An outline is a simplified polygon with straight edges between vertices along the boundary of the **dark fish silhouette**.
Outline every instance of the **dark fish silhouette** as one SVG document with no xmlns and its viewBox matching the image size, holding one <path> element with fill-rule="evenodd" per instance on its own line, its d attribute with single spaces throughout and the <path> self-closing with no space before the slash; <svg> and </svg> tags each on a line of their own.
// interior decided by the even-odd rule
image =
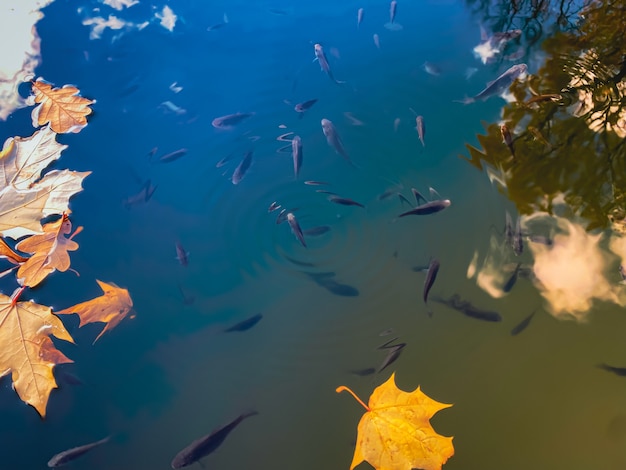
<svg viewBox="0 0 626 470">
<path fill-rule="evenodd" d="M 518 216 L 514 233 L 513 234 L 512 244 L 514 252 L 517 256 L 521 255 L 523 251 L 523 239 L 521 225 L 521 218 Z"/>
<path fill-rule="evenodd" d="M 68 463 L 74 460 L 88 452 L 94 448 L 103 444 L 109 441 L 111 437 L 107 437 L 103 439 L 89 444 L 88 444 L 70 449 L 57 454 L 52 457 L 48 462 L 48 467 L 52 468 L 59 467 Z"/>
<path fill-rule="evenodd" d="M 440 267 L 440 262 L 436 259 L 432 259 L 429 265 L 426 277 L 424 284 L 423 295 L 423 300 L 426 305 L 428 302 L 428 295 L 435 281 Z"/>
<path fill-rule="evenodd" d="M 351 162 L 350 158 L 344 147 L 341 139 L 333 123 L 329 120 L 325 118 L 321 120 L 321 124 L 323 132 L 327 140 L 328 145 L 332 147 L 337 153 L 343 157 L 349 162 Z"/>
<path fill-rule="evenodd" d="M 171 463 L 171 468 L 176 469 L 183 468 L 189 466 L 215 451 L 225 440 L 230 433 L 246 418 L 258 414 L 255 410 L 250 412 L 243 414 L 228 424 L 215 430 L 209 434 L 194 441 L 188 446 L 179 452 L 174 458 Z"/>
<path fill-rule="evenodd" d="M 299 103 L 294 106 L 294 110 L 298 113 L 299 113 L 299 117 L 302 118 L 305 112 L 313 106 L 318 100 L 319 99 L 312 99 L 301 103 Z"/>
<path fill-rule="evenodd" d="M 512 274 L 502 288 L 503 292 L 508 293 L 510 292 L 516 283 L 518 278 L 519 272 L 521 267 L 521 263 L 517 263 L 517 264 Z"/>
<path fill-rule="evenodd" d="M 460 312 L 469 317 L 490 322 L 500 322 L 502 319 L 501 315 L 497 312 L 482 310 L 472 305 L 470 302 L 462 300 L 458 294 L 455 294 L 447 300 L 435 298 L 433 300 L 443 304 Z"/>
<path fill-rule="evenodd" d="M 510 335 L 515 336 L 519 334 L 527 328 L 532 320 L 536 312 L 537 311 L 533 311 L 532 313 L 523 320 L 511 330 Z"/>
<path fill-rule="evenodd" d="M 410 215 L 427 215 L 435 213 L 441 211 L 445 209 L 451 205 L 451 201 L 447 199 L 443 200 L 437 200 L 426 203 L 416 207 L 410 210 L 399 215 L 399 217 L 404 217 Z"/>
<path fill-rule="evenodd" d="M 294 214 L 289 212 L 286 217 L 289 225 L 294 235 L 302 245 L 306 248 L 307 246 L 304 237 L 304 235 L 298 222 Z"/>
<path fill-rule="evenodd" d="M 241 332 L 246 331 L 250 329 L 256 325 L 263 317 L 262 313 L 258 313 L 230 327 L 223 330 L 223 332 Z"/>
<path fill-rule="evenodd" d="M 333 279 L 335 276 L 335 272 L 325 272 L 323 273 L 306 273 L 316 284 L 334 294 L 340 296 L 354 297 L 360 294 L 357 288 L 347 284 L 340 283 Z"/>
<path fill-rule="evenodd" d="M 334 195 L 328 196 L 328 200 L 334 203 L 342 205 L 351 206 L 358 206 L 364 208 L 366 207 L 362 204 L 358 202 L 348 198 L 341 197 Z"/>
<path fill-rule="evenodd" d="M 161 163 L 168 163 L 176 160 L 180 158 L 185 155 L 186 155 L 187 151 L 187 149 L 186 148 L 182 148 L 164 155 L 160 157 L 159 157 L 157 161 Z"/>
<path fill-rule="evenodd" d="M 619 376 L 626 377 L 626 367 L 618 367 L 610 366 L 604 363 L 602 363 L 597 365 L 597 367 L 609 372 L 613 373 Z"/>
<path fill-rule="evenodd" d="M 375 373 L 376 369 L 372 367 L 368 367 L 370 368 L 367 368 L 355 370 L 350 371 L 351 373 L 361 377 L 371 375 Z"/>
<path fill-rule="evenodd" d="M 232 176 L 231 180 L 234 185 L 239 184 L 247 172 L 250 167 L 252 162 L 253 152 L 249 150 L 245 155 L 241 162 L 236 168 Z"/>
<path fill-rule="evenodd" d="M 254 113 L 237 113 L 215 118 L 212 122 L 212 126 L 216 128 L 225 129 L 229 129 L 245 120 L 254 115 Z"/>
<path fill-rule="evenodd" d="M 321 225 L 323 226 L 318 226 L 307 229 L 303 231 L 303 234 L 307 236 L 318 236 L 326 233 L 330 231 L 331 227 L 326 225 Z"/>
<path fill-rule="evenodd" d="M 398 359 L 402 350 L 406 345 L 406 343 L 390 344 L 399 338 L 397 336 L 381 345 L 376 349 L 383 350 L 389 350 L 387 355 L 379 367 L 376 372 L 379 373 Z"/>
</svg>

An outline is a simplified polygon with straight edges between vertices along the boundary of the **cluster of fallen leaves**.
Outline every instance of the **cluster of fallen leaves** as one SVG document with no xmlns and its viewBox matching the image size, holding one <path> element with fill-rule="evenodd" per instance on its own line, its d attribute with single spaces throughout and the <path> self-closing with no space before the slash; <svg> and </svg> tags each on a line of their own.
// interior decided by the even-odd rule
<svg viewBox="0 0 626 470">
<path fill-rule="evenodd" d="M 80 246 L 72 239 L 83 229 L 79 226 L 73 233 L 68 200 L 82 189 L 82 180 L 91 173 L 66 170 L 43 171 L 57 159 L 66 147 L 55 140 L 58 133 L 78 132 L 87 125 L 87 117 L 92 111 L 90 106 L 95 102 L 78 95 L 79 90 L 71 85 L 56 89 L 42 79 L 32 82 L 32 102 L 37 105 L 32 112 L 33 126 L 39 128 L 29 137 L 14 137 L 7 139 L 0 153 L 0 252 L 0 257 L 14 265 L 0 274 L 4 276 L 16 270 L 17 288 L 11 297 L 0 292 L 0 366 L 1 376 L 11 373 L 14 389 L 22 400 L 32 406 L 44 417 L 50 393 L 57 386 L 53 373 L 54 365 L 71 362 L 53 343 L 51 336 L 73 343 L 73 339 L 63 324 L 50 307 L 19 299 L 25 289 L 37 286 L 55 271 L 65 272 L 70 269 L 70 252 L 76 251 Z M 94 322 L 104 322 L 105 327 L 96 339 L 119 324 L 132 308 L 132 301 L 127 290 L 108 283 L 97 281 L 104 295 L 56 312 L 58 314 L 79 314 L 80 326 Z"/>
<path fill-rule="evenodd" d="M 336 388 L 337 392 L 348 391 L 367 411 L 362 417 L 358 425 L 358 433 L 355 451 L 350 470 L 365 460 L 378 470 L 441 470 L 442 466 L 454 453 L 452 438 L 439 435 L 433 429 L 429 421 L 438 411 L 453 406 L 435 401 L 422 392 L 419 386 L 414 392 L 404 392 L 396 387 L 394 373 L 387 381 L 375 389 L 370 398 L 367 406 L 348 388 L 344 386 Z"/>
</svg>

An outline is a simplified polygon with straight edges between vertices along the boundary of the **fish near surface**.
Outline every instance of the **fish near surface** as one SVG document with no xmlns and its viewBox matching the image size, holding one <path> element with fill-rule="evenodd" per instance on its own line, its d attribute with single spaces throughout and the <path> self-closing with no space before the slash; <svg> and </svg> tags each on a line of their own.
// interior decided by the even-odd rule
<svg viewBox="0 0 626 470">
<path fill-rule="evenodd" d="M 319 99 L 312 99 L 301 103 L 299 103 L 294 106 L 294 110 L 300 115 L 300 118 L 302 118 L 305 112 L 313 106 L 318 100 Z"/>
<path fill-rule="evenodd" d="M 351 206 L 357 206 L 362 208 L 366 207 L 362 204 L 358 202 L 348 198 L 341 197 L 334 195 L 328 196 L 328 200 L 334 203 L 342 205 Z"/>
<path fill-rule="evenodd" d="M 258 313 L 230 327 L 223 330 L 225 332 L 241 332 L 246 331 L 250 329 L 256 325 L 263 317 L 262 313 Z"/>
<path fill-rule="evenodd" d="M 171 468 L 176 469 L 183 468 L 189 466 L 215 451 L 225 440 L 228 436 L 242 421 L 248 417 L 259 414 L 255 410 L 241 415 L 230 423 L 222 427 L 215 430 L 209 434 L 194 441 L 176 455 L 171 463 Z"/>
<path fill-rule="evenodd" d="M 473 97 L 465 97 L 463 100 L 457 101 L 465 104 L 469 104 L 479 100 L 485 100 L 495 95 L 500 94 L 508 89 L 515 80 L 521 75 L 527 71 L 527 64 L 518 64 L 511 67 L 493 81 L 488 83 L 485 89 Z"/>
<path fill-rule="evenodd" d="M 424 284 L 423 295 L 423 300 L 426 305 L 428 302 L 428 295 L 436 279 L 440 266 L 440 262 L 436 259 L 432 259 L 429 265 L 426 277 Z"/>
<path fill-rule="evenodd" d="M 235 113 L 233 114 L 227 115 L 215 118 L 212 122 L 212 126 L 216 128 L 223 129 L 230 129 L 243 121 L 254 115 L 254 113 Z"/>
<path fill-rule="evenodd" d="M 350 158 L 344 147 L 341 139 L 334 125 L 330 120 L 323 118 L 321 121 L 322 130 L 327 140 L 328 145 L 332 147 L 337 153 L 343 157 L 349 162 L 351 162 Z"/>
<path fill-rule="evenodd" d="M 445 209 L 451 205 L 451 201 L 447 199 L 443 200 L 439 200 L 431 201 L 427 203 L 423 204 L 412 209 L 399 215 L 399 217 L 404 217 L 410 215 L 427 215 L 435 213 L 441 211 Z"/>
<path fill-rule="evenodd" d="M 186 148 L 182 148 L 164 155 L 160 157 L 159 157 L 157 161 L 161 163 L 168 163 L 176 160 L 180 158 L 185 155 L 186 155 L 187 151 L 187 149 Z"/>
<path fill-rule="evenodd" d="M 234 185 L 239 184 L 247 172 L 251 165 L 252 161 L 253 151 L 248 151 L 233 173 L 231 180 Z"/>
<path fill-rule="evenodd" d="M 303 234 L 307 236 L 319 236 L 324 234 L 330 231 L 331 227 L 327 225 L 321 225 L 323 226 L 318 226 L 307 229 L 303 231 Z"/>
<path fill-rule="evenodd" d="M 185 250 L 181 243 L 177 240 L 175 243 L 176 254 L 177 254 L 176 258 L 183 267 L 187 267 L 188 265 L 188 257 L 189 253 Z"/>
<path fill-rule="evenodd" d="M 497 312 L 489 311 L 480 309 L 471 304 L 470 302 L 462 300 L 458 294 L 455 294 L 447 300 L 441 299 L 432 299 L 458 311 L 469 317 L 485 321 L 494 322 L 500 322 L 502 319 L 501 315 Z"/>
<path fill-rule="evenodd" d="M 289 212 L 286 217 L 289 225 L 294 235 L 302 245 L 306 248 L 307 246 L 304 237 L 304 235 L 298 222 L 294 214 Z"/>
<path fill-rule="evenodd" d="M 347 82 L 343 81 L 337 80 L 334 76 L 327 59 L 323 48 L 318 42 L 314 46 L 315 59 L 313 60 L 318 60 L 320 64 L 321 70 L 325 72 L 332 81 L 337 84 L 344 84 Z"/>
<path fill-rule="evenodd" d="M 92 443 L 77 447 L 66 450 L 53 456 L 48 462 L 48 467 L 52 468 L 59 467 L 68 463 L 74 460 L 88 452 L 94 448 L 99 446 L 109 441 L 111 437 L 107 437 L 103 439 Z"/>
<path fill-rule="evenodd" d="M 297 178 L 303 161 L 303 154 L 301 138 L 296 135 L 293 138 L 291 143 L 294 172 L 295 178 Z"/>
<path fill-rule="evenodd" d="M 364 14 L 364 10 L 363 8 L 359 8 L 357 12 L 357 28 L 360 28 L 360 24 L 362 23 Z"/>
<path fill-rule="evenodd" d="M 609 372 L 613 373 L 619 376 L 626 377 L 626 367 L 622 368 L 623 367 L 616 367 L 608 365 L 604 363 L 600 364 L 598 364 L 597 367 Z"/>
<path fill-rule="evenodd" d="M 423 116 L 419 115 L 417 116 L 416 117 L 416 128 L 418 135 L 420 141 L 423 147 L 425 147 L 425 133 L 426 131 Z"/>
<path fill-rule="evenodd" d="M 519 334 L 527 328 L 532 320 L 536 312 L 537 311 L 534 311 L 511 330 L 510 334 L 512 335 L 510 336 L 515 336 Z"/>
<path fill-rule="evenodd" d="M 396 0 L 392 0 L 390 3 L 390 20 L 389 22 L 384 24 L 385 28 L 391 31 L 398 31 L 402 29 L 403 29 L 402 25 L 395 23 L 395 19 L 397 11 L 397 2 Z"/>
</svg>

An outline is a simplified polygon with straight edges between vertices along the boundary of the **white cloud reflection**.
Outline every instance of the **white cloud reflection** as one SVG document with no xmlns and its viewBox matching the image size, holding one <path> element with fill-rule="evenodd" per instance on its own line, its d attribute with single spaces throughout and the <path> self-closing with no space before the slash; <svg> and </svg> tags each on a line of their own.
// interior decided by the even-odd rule
<svg viewBox="0 0 626 470">
<path fill-rule="evenodd" d="M 40 64 L 40 39 L 34 26 L 44 15 L 39 11 L 54 0 L 21 0 L 13 2 L 4 2 L 0 9 L 0 43 L 4 44 L 0 66 L 0 119 L 5 120 L 15 110 L 25 106 L 25 102 L 19 95 L 17 89 L 20 84 L 33 77 L 35 68 Z"/>
</svg>

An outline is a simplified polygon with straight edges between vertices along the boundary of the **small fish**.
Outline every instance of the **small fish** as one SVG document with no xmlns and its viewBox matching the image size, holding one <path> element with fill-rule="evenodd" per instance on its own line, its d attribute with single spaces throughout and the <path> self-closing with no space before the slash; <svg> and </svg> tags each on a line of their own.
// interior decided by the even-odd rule
<svg viewBox="0 0 626 470">
<path fill-rule="evenodd" d="M 513 157 L 515 157 L 515 155 L 513 145 L 513 139 L 511 134 L 508 128 L 504 123 L 500 127 L 501 134 L 503 141 L 504 144 L 508 147 L 510 152 Z"/>
<path fill-rule="evenodd" d="M 514 230 L 512 244 L 514 252 L 517 256 L 521 255 L 523 251 L 523 239 L 521 225 L 521 217 L 518 217 L 516 223 L 515 232 Z"/>
<path fill-rule="evenodd" d="M 232 153 L 223 158 L 218 162 L 216 164 L 216 168 L 219 168 L 225 165 L 227 162 L 231 160 L 234 155 L 234 153 Z"/>
<path fill-rule="evenodd" d="M 321 120 L 321 124 L 323 132 L 326 137 L 328 145 L 332 147 L 336 152 L 342 156 L 350 163 L 350 158 L 344 147 L 340 137 L 338 134 L 334 125 L 330 120 L 324 118 Z"/>
<path fill-rule="evenodd" d="M 349 120 L 351 125 L 356 126 L 364 126 L 365 124 L 364 122 L 360 120 L 353 116 L 354 115 L 350 112 L 343 112 L 344 116 Z"/>
<path fill-rule="evenodd" d="M 432 259 L 429 265 L 426 277 L 424 284 L 423 293 L 423 300 L 426 305 L 428 302 L 428 295 L 435 281 L 440 267 L 440 262 L 436 259 Z"/>
<path fill-rule="evenodd" d="M 268 208 L 268 213 L 270 213 L 282 207 L 281 206 L 281 205 L 276 202 L 278 201 L 273 201 Z"/>
<path fill-rule="evenodd" d="M 410 215 L 427 215 L 435 213 L 441 211 L 445 209 L 451 205 L 451 201 L 447 199 L 443 200 L 437 200 L 426 203 L 416 207 L 410 210 L 399 215 L 399 217 L 404 217 Z"/>
<path fill-rule="evenodd" d="M 312 99 L 301 103 L 299 103 L 294 106 L 294 110 L 300 115 L 300 118 L 303 117 L 304 113 L 314 105 L 318 100 L 319 99 Z"/>
<path fill-rule="evenodd" d="M 304 237 L 304 235 L 298 222 L 294 214 L 290 212 L 286 215 L 287 221 L 294 235 L 302 245 L 306 248 L 307 246 Z"/>
<path fill-rule="evenodd" d="M 188 257 L 189 253 L 184 249 L 181 243 L 177 240 L 175 243 L 176 254 L 177 254 L 176 258 L 183 267 L 187 267 L 188 265 Z"/>
<path fill-rule="evenodd" d="M 417 116 L 416 117 L 416 128 L 418 135 L 418 137 L 423 147 L 425 147 L 425 143 L 424 139 L 426 130 L 425 127 L 424 120 L 423 116 L 419 115 Z"/>
<path fill-rule="evenodd" d="M 398 348 L 400 349 L 396 349 L 389 351 L 387 355 L 381 364 L 376 371 L 378 373 L 382 372 L 382 371 L 398 359 L 402 351 L 402 348 Z"/>
<path fill-rule="evenodd" d="M 364 208 L 366 207 L 362 204 L 358 202 L 348 198 L 341 197 L 334 195 L 332 195 L 328 197 L 329 201 L 337 204 L 349 206 L 358 206 Z"/>
<path fill-rule="evenodd" d="M 182 115 L 186 113 L 186 109 L 180 107 L 168 100 L 161 103 L 159 106 L 177 115 Z"/>
<path fill-rule="evenodd" d="M 429 74 L 434 76 L 438 76 L 442 74 L 440 68 L 433 64 L 427 61 L 423 63 L 423 67 L 425 71 Z"/>
<path fill-rule="evenodd" d="M 320 64 L 321 70 L 325 72 L 331 80 L 337 84 L 345 84 L 346 82 L 335 79 L 325 54 L 323 48 L 320 44 L 316 43 L 314 46 L 314 51 L 316 59 L 314 60 L 318 60 Z"/>
<path fill-rule="evenodd" d="M 222 427 L 215 430 L 209 434 L 194 441 L 176 455 L 171 463 L 171 468 L 176 469 L 183 468 L 189 466 L 215 451 L 225 440 L 230 433 L 246 418 L 259 414 L 255 410 L 241 415 L 230 423 Z"/>
<path fill-rule="evenodd" d="M 173 82 L 169 87 L 170 90 L 175 93 L 178 93 L 183 90 L 183 87 L 178 85 L 178 83 L 177 82 Z"/>
<path fill-rule="evenodd" d="M 176 160 L 180 158 L 185 155 L 186 155 L 187 151 L 187 149 L 186 148 L 182 148 L 164 155 L 160 157 L 159 157 L 157 161 L 161 163 L 168 163 Z"/>
<path fill-rule="evenodd" d="M 278 215 L 276 220 L 276 224 L 280 224 L 284 222 L 286 219 L 286 215 L 287 211 L 288 210 L 283 208 Z"/>
<path fill-rule="evenodd" d="M 295 135 L 291 142 L 293 163 L 294 171 L 295 178 L 297 179 L 303 160 L 303 154 L 301 138 L 299 136 Z"/>
<path fill-rule="evenodd" d="M 363 8 L 359 8 L 357 12 L 357 28 L 360 28 L 360 24 L 362 23 L 364 14 L 364 10 Z"/>
<path fill-rule="evenodd" d="M 376 33 L 374 33 L 373 36 L 373 41 L 376 47 L 380 50 L 380 39 L 378 34 Z"/>
<path fill-rule="evenodd" d="M 158 147 L 154 146 L 148 154 L 148 160 L 151 160 L 154 155 L 155 155 L 158 150 Z"/>
<path fill-rule="evenodd" d="M 479 309 L 471 304 L 470 302 L 462 300 L 458 294 L 454 294 L 450 299 L 446 300 L 435 298 L 433 300 L 443 304 L 460 312 L 469 317 L 490 322 L 499 322 L 503 319 L 500 314 L 496 312 L 483 310 Z"/>
<path fill-rule="evenodd" d="M 611 372 L 619 376 L 626 377 L 626 368 L 610 366 L 604 363 L 602 363 L 597 365 L 597 367 L 609 372 Z"/>
<path fill-rule="evenodd" d="M 247 152 L 242 160 L 236 168 L 231 178 L 232 184 L 236 185 L 240 183 L 243 178 L 250 167 L 251 166 L 253 153 L 252 151 Z"/>
<path fill-rule="evenodd" d="M 510 333 L 512 335 L 510 336 L 515 336 L 519 334 L 523 331 L 528 327 L 536 312 L 537 311 L 534 311 L 528 316 L 512 329 Z"/>
<path fill-rule="evenodd" d="M 193 296 L 187 295 L 184 291 L 182 286 L 179 282 L 178 284 L 178 288 L 183 300 L 183 304 L 186 305 L 192 305 L 195 301 L 195 297 Z"/>
<path fill-rule="evenodd" d="M 329 183 L 321 181 L 308 180 L 303 182 L 306 185 L 316 186 L 325 185 L 329 185 Z"/>
<path fill-rule="evenodd" d="M 497 95 L 508 89 L 515 80 L 521 75 L 527 71 L 527 64 L 518 64 L 511 67 L 493 81 L 488 83 L 485 89 L 473 97 L 465 97 L 463 100 L 457 101 L 465 104 L 469 104 L 479 100 L 486 100 L 492 96 Z"/>
<path fill-rule="evenodd" d="M 516 283 L 518 278 L 519 272 L 522 265 L 521 263 L 517 263 L 517 264 L 511 276 L 510 277 L 504 285 L 502 289 L 504 293 L 509 293 L 512 289 Z"/>
<path fill-rule="evenodd" d="M 226 13 L 224 13 L 223 17 L 223 21 L 219 23 L 212 25 L 207 28 L 207 31 L 211 31 L 219 29 L 225 26 L 230 22 Z"/>
<path fill-rule="evenodd" d="M 241 332 L 246 331 L 250 329 L 256 325 L 263 317 L 262 313 L 258 313 L 230 327 L 223 330 L 223 332 Z"/>
<path fill-rule="evenodd" d="M 350 297 L 354 297 L 359 295 L 359 291 L 354 287 L 350 285 L 346 284 L 340 283 L 332 279 L 317 280 L 316 283 L 330 292 L 336 295 L 341 296 Z"/>
<path fill-rule="evenodd" d="M 230 129 L 247 119 L 254 115 L 254 113 L 235 113 L 228 115 L 218 117 L 212 120 L 212 126 L 219 129 Z"/>
<path fill-rule="evenodd" d="M 89 444 L 88 444 L 70 449 L 57 454 L 52 457 L 47 463 L 48 467 L 52 468 L 59 467 L 68 463 L 74 460 L 88 452 L 94 448 L 108 442 L 110 440 L 110 436 L 103 439 Z"/>
<path fill-rule="evenodd" d="M 370 368 L 367 368 L 349 371 L 353 374 L 362 377 L 374 374 L 376 371 L 376 369 L 372 367 L 368 367 Z"/>
<path fill-rule="evenodd" d="M 469 80 L 478 70 L 477 68 L 473 67 L 468 67 L 465 71 L 464 75 L 466 80 Z"/>
<path fill-rule="evenodd" d="M 398 31 L 402 29 L 402 25 L 399 24 L 394 22 L 395 20 L 397 9 L 397 2 L 396 0 L 392 0 L 390 3 L 390 21 L 384 25 L 385 28 L 391 31 Z"/>
<path fill-rule="evenodd" d="M 331 227 L 327 225 L 321 225 L 323 226 L 318 226 L 307 229 L 303 231 L 303 234 L 307 236 L 319 236 L 323 234 L 327 233 L 330 231 Z"/>
<path fill-rule="evenodd" d="M 400 118 L 396 118 L 395 117 L 393 126 L 394 128 L 394 132 L 397 132 L 400 124 L 401 122 Z"/>
</svg>

